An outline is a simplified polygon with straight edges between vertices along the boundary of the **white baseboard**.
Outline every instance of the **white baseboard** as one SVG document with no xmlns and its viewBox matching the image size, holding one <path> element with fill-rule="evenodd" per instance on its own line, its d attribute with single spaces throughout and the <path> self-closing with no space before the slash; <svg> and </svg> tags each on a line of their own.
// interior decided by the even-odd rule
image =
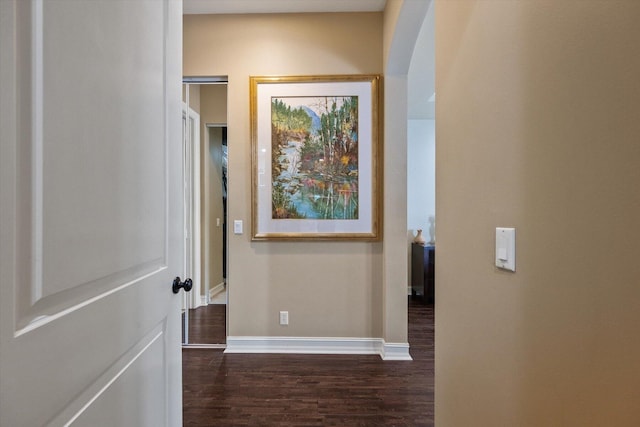
<svg viewBox="0 0 640 427">
<path fill-rule="evenodd" d="M 225 290 L 225 282 L 221 282 L 221 283 L 215 286 L 209 290 L 209 298 L 210 300 L 214 298 L 215 295 Z"/>
<path fill-rule="evenodd" d="M 225 353 L 273 353 L 296 354 L 365 354 L 378 355 L 384 360 L 413 360 L 409 354 L 409 345 L 400 343 L 386 344 L 383 339 L 377 338 L 315 338 L 293 337 L 262 337 L 240 336 L 228 336 Z"/>
<path fill-rule="evenodd" d="M 409 343 L 384 343 L 381 355 L 382 360 L 407 361 L 413 360 L 412 359 L 409 353 Z"/>
<path fill-rule="evenodd" d="M 206 295 L 201 295 L 201 306 L 205 306 L 209 304 L 209 300 Z"/>
</svg>

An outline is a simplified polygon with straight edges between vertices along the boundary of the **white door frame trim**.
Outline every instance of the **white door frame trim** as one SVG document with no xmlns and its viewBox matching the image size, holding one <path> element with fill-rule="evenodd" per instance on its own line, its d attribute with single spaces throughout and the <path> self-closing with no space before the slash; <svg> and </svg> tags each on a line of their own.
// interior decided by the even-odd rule
<svg viewBox="0 0 640 427">
<path fill-rule="evenodd" d="M 191 162 L 191 167 L 187 170 L 191 172 L 190 176 L 185 178 L 191 180 L 191 194 L 189 198 L 185 193 L 185 204 L 191 203 L 188 211 L 185 205 L 185 215 L 190 210 L 191 218 L 191 227 L 185 227 L 185 233 L 190 234 L 191 250 L 191 260 L 186 259 L 186 252 L 185 255 L 185 270 L 188 271 L 187 265 L 190 267 L 193 286 L 191 292 L 187 294 L 189 299 L 189 308 L 196 308 L 203 305 L 202 301 L 200 297 L 202 287 L 201 278 L 201 205 L 200 166 L 201 161 L 200 138 L 200 115 L 192 109 L 187 107 L 187 103 L 182 102 L 182 113 L 184 118 L 186 118 L 186 135 L 185 142 L 190 143 L 188 152 L 185 147 L 184 153 L 190 153 L 190 158 L 183 160 Z M 193 119 L 194 128 L 192 133 L 190 119 Z M 189 98 L 187 93 L 187 102 L 189 102 Z M 193 140 L 190 139 L 193 134 Z"/>
</svg>

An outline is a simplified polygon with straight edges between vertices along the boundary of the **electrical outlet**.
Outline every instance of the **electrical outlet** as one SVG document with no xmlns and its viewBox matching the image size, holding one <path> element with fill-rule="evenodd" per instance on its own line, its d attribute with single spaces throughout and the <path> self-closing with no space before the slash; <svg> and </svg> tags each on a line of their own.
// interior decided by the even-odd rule
<svg viewBox="0 0 640 427">
<path fill-rule="evenodd" d="M 288 311 L 280 311 L 280 325 L 288 325 L 289 323 L 289 315 Z"/>
</svg>

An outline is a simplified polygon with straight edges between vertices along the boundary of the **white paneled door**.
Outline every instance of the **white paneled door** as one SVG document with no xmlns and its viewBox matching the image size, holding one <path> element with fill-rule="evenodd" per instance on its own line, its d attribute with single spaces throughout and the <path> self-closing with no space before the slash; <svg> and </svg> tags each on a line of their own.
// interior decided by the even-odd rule
<svg viewBox="0 0 640 427">
<path fill-rule="evenodd" d="M 181 426 L 180 296 L 170 289 L 174 277 L 183 274 L 182 220 L 181 65 L 182 9 L 179 0 L 0 0 L 0 427 L 41 426 Z"/>
</svg>

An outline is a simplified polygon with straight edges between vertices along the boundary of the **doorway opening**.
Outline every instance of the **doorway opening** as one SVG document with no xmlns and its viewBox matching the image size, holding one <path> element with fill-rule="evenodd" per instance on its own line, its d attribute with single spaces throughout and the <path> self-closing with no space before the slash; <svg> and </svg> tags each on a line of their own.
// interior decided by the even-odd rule
<svg viewBox="0 0 640 427">
<path fill-rule="evenodd" d="M 226 348 L 228 300 L 227 266 L 228 262 L 227 221 L 227 76 L 210 77 L 184 77 L 183 82 L 183 113 L 184 134 L 185 244 L 185 276 L 193 278 L 193 290 L 184 296 L 182 321 L 183 331 L 183 346 Z M 184 117 L 199 117 L 193 120 Z"/>
</svg>

